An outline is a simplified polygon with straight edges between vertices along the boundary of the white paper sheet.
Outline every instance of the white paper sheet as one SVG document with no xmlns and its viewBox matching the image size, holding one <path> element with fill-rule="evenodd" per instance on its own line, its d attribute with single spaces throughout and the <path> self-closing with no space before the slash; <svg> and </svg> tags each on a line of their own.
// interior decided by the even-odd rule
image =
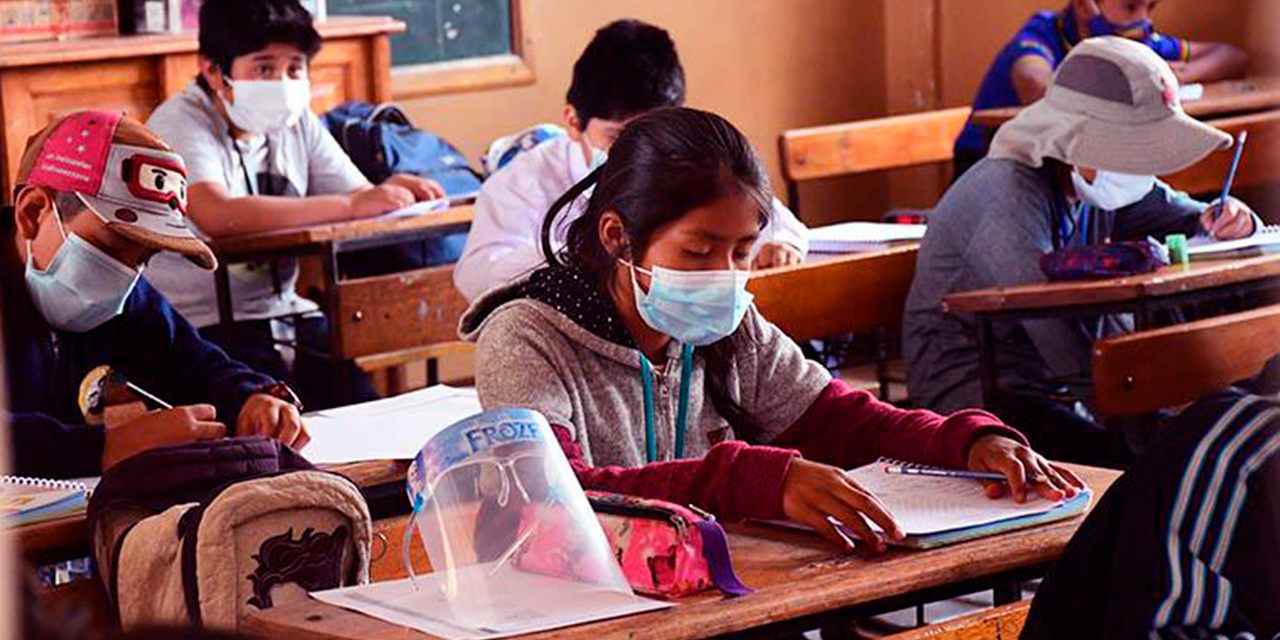
<svg viewBox="0 0 1280 640">
<path fill-rule="evenodd" d="M 449 199 L 445 198 L 417 202 L 411 205 L 384 214 L 380 217 L 389 218 L 412 217 L 448 209 L 450 205 Z"/>
<path fill-rule="evenodd" d="M 383 214 L 381 217 L 388 218 L 413 217 L 446 210 L 452 207 L 474 202 L 479 191 L 461 194 L 430 200 L 417 202 L 406 207 Z"/>
<path fill-rule="evenodd" d="M 490 578 L 488 614 L 477 615 L 455 614 L 442 592 L 446 573 L 442 571 L 418 577 L 416 590 L 408 579 L 312 593 L 311 597 L 320 601 L 424 632 L 448 640 L 489 640 L 536 632 L 667 608 L 673 604 L 615 591 L 607 591 L 587 584 L 516 571 L 503 571 Z M 487 571 L 488 565 L 464 567 L 461 571 Z M 464 599 L 472 603 L 482 597 Z"/>
<path fill-rule="evenodd" d="M 808 235 L 811 253 L 842 253 L 880 249 L 894 242 L 918 240 L 924 238 L 927 225 L 894 224 L 863 222 L 849 222 L 810 229 Z"/>
<path fill-rule="evenodd" d="M 1178 93 L 1181 102 L 1189 102 L 1199 100 L 1203 98 L 1205 91 L 1204 85 L 1199 83 L 1180 85 Z"/>
<path fill-rule="evenodd" d="M 460 420 L 482 411 L 475 389 L 439 385 L 385 399 L 307 414 L 303 419 L 313 440 L 301 451 L 307 459 L 316 464 L 331 464 L 369 460 L 394 459 L 412 459 L 431 436 Z"/>
</svg>

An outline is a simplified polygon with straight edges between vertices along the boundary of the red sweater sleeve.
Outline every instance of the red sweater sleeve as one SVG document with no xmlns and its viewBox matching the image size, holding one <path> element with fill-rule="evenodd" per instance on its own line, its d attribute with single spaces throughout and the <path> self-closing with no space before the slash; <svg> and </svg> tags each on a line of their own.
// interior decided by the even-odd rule
<svg viewBox="0 0 1280 640">
<path fill-rule="evenodd" d="M 834 379 L 801 418 L 773 441 L 770 445 L 797 449 L 806 459 L 848 469 L 867 464 L 882 456 L 906 461 L 957 468 L 966 468 L 969 445 L 980 436 L 995 433 L 1028 444 L 1024 436 L 989 413 L 979 410 L 965 410 L 946 416 L 925 410 L 904 410 L 877 399 L 868 392 L 850 387 L 843 381 Z"/>
<path fill-rule="evenodd" d="M 715 514 L 723 520 L 736 521 L 749 518 L 764 519 L 784 518 L 781 489 L 792 459 L 798 455 L 796 451 L 768 446 L 751 445 L 736 440 L 718 443 L 702 458 L 653 463 L 634 468 L 616 467 L 590 467 L 584 459 L 581 445 L 574 440 L 569 430 L 560 426 L 552 427 L 583 489 L 607 491 L 663 500 L 683 505 L 693 504 Z"/>
</svg>

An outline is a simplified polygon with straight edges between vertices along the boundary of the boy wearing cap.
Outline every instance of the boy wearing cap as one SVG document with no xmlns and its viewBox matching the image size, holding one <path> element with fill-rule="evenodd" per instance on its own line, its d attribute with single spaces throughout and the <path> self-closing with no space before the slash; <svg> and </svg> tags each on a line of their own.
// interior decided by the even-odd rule
<svg viewBox="0 0 1280 640">
<path fill-rule="evenodd" d="M 544 262 L 540 241 L 543 222 L 552 203 L 605 161 L 610 146 L 627 122 L 656 108 L 682 105 L 685 100 L 685 76 L 673 41 L 664 29 L 636 20 L 618 20 L 599 30 L 574 65 L 572 81 L 567 94 L 563 117 L 568 136 L 556 136 L 526 151 L 521 151 L 485 182 L 477 198 L 475 218 L 462 255 L 454 271 L 454 285 L 468 300 L 534 270 Z M 754 248 L 753 268 L 763 268 L 800 263 L 808 249 L 807 229 L 790 210 L 774 199 L 771 220 Z M 552 234 L 556 250 L 565 244 L 569 223 L 585 212 L 589 192 L 572 204 L 573 212 L 559 220 Z"/>
<path fill-rule="evenodd" d="M 1030 104 L 1043 97 L 1053 72 L 1073 47 L 1086 38 L 1094 36 L 1118 35 L 1142 42 L 1171 64 L 1178 79 L 1183 84 L 1217 81 L 1244 76 L 1249 63 L 1249 56 L 1238 48 L 1223 42 L 1194 42 L 1161 34 L 1154 30 L 1151 19 L 1160 0 L 1072 0 L 1061 12 L 1043 11 L 1034 15 L 999 53 L 981 84 L 974 102 L 974 110 L 1009 107 Z M 955 144 L 956 177 L 986 155 L 992 131 L 970 121 Z"/>
<path fill-rule="evenodd" d="M 158 107 L 146 123 L 184 157 L 189 171 L 191 220 L 202 235 L 210 239 L 375 216 L 445 194 L 437 183 L 413 175 L 396 175 L 379 185 L 371 185 L 310 109 L 309 63 L 322 46 L 309 13 L 297 0 L 207 0 L 201 5 L 199 35 L 200 74 L 193 84 Z M 235 325 L 229 330 L 220 325 L 213 276 L 171 256 L 159 256 L 152 268 L 149 279 L 193 325 L 239 360 L 281 379 L 291 380 L 308 406 L 317 409 L 371 398 L 374 392 L 353 365 L 337 370 L 326 353 L 330 345 L 327 324 L 315 303 L 297 295 L 298 261 L 292 258 L 228 267 Z M 277 341 L 298 341 L 299 349 L 277 349 Z"/>
<path fill-rule="evenodd" d="M 0 296 L 4 301 L 4 349 L 17 475 L 57 478 L 96 475 L 122 460 L 150 448 L 229 435 L 269 435 L 300 449 L 309 439 L 286 387 L 249 369 L 201 338 L 140 275 L 150 259 L 160 251 L 176 252 L 205 270 L 215 267 L 214 255 L 185 225 L 186 181 L 183 159 L 140 123 L 106 111 L 83 111 L 62 118 L 31 138 L 18 169 L 14 207 L 0 214 L 0 262 Z M 176 408 L 146 414 L 104 427 L 90 426 L 81 398 L 86 375 L 105 365 Z"/>
<path fill-rule="evenodd" d="M 1043 282 L 1040 256 L 1067 245 L 1164 237 L 1174 233 L 1229 239 L 1250 235 L 1258 225 L 1250 208 L 1236 200 L 1210 207 L 1173 190 L 1154 177 L 1174 173 L 1231 144 L 1230 136 L 1186 116 L 1177 99 L 1178 82 L 1167 64 L 1149 48 L 1126 38 L 1092 38 L 1075 47 L 1057 72 L 1045 97 L 999 129 L 989 155 L 953 184 L 931 215 L 905 310 L 904 351 L 912 396 L 922 406 L 945 412 L 981 404 L 977 350 L 971 321 L 942 312 L 942 298 L 956 292 Z M 1001 405 L 993 407 L 1052 457 L 1068 460 L 1097 461 L 1102 434 L 1092 422 L 1041 393 L 1046 380 L 1088 380 L 1091 343 L 1099 334 L 1099 325 L 1049 318 L 994 325 Z"/>
</svg>

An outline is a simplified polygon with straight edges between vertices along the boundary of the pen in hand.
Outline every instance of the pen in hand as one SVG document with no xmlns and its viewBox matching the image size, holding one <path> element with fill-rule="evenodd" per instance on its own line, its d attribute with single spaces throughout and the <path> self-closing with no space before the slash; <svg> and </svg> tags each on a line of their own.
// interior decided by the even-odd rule
<svg viewBox="0 0 1280 640">
<path fill-rule="evenodd" d="M 922 467 L 890 464 L 884 467 L 884 472 L 895 474 L 968 479 L 987 481 L 1003 482 L 1008 479 L 1001 473 Z M 1032 483 L 1029 478 L 1028 483 Z"/>
<path fill-rule="evenodd" d="M 124 374 L 118 371 L 112 370 L 107 377 L 107 381 L 113 384 L 124 386 L 157 405 L 166 410 L 175 408 L 174 406 L 128 380 Z"/>
<path fill-rule="evenodd" d="M 1248 132 L 1245 131 L 1240 133 L 1236 141 L 1236 146 L 1232 162 L 1229 168 L 1218 205 L 1218 208 L 1214 211 L 1213 218 L 1216 221 L 1227 205 L 1230 194 L 1238 168 L 1248 137 Z"/>
</svg>

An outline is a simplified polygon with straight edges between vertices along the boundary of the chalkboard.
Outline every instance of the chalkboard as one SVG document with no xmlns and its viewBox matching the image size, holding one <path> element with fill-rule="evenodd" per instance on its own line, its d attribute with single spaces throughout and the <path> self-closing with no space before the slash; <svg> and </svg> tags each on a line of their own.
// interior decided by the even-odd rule
<svg viewBox="0 0 1280 640">
<path fill-rule="evenodd" d="M 389 15 L 404 21 L 408 27 L 406 32 L 392 37 L 392 66 L 406 66 L 512 53 L 512 0 L 328 0 L 327 10 L 330 15 Z"/>
</svg>

